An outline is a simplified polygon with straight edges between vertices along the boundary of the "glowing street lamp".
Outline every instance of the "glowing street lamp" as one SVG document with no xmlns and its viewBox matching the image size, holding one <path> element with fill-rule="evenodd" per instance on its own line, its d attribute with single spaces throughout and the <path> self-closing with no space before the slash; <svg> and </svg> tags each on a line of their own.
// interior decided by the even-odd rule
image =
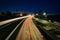
<svg viewBox="0 0 60 40">
<path fill-rule="evenodd" d="M 47 13 L 45 12 L 44 11 L 43 16 L 45 16 L 46 20 L 47 18 Z"/>
<path fill-rule="evenodd" d="M 39 13 L 35 14 L 38 15 L 38 14 Z"/>
<path fill-rule="evenodd" d="M 43 14 L 45 17 L 46 13 L 46 12 L 44 12 Z"/>
</svg>

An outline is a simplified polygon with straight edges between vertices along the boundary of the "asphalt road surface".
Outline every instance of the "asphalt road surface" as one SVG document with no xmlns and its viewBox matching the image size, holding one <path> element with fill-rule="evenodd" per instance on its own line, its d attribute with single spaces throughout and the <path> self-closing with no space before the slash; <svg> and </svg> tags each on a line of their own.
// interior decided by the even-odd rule
<svg viewBox="0 0 60 40">
<path fill-rule="evenodd" d="M 13 38 L 14 40 L 45 40 L 44 36 L 41 33 L 35 25 L 32 19 L 33 18 L 33 15 L 28 15 L 28 16 L 20 17 L 20 18 L 15 18 L 16 19 L 6 20 L 6 21 L 0 22 L 1 25 L 3 25 L 2 27 L 0 27 L 0 34 L 1 36 L 0 36 L 0 40 L 12 40 Z M 20 19 L 24 18 L 22 21 Z M 18 21 L 19 19 L 20 21 Z M 12 22 L 11 24 L 10 22 Z M 4 23 L 5 25 L 3 25 Z M 17 20 L 17 21 L 16 21 Z"/>
<path fill-rule="evenodd" d="M 35 25 L 32 20 L 32 17 L 34 16 L 29 16 L 23 23 L 21 28 L 18 33 L 16 37 L 16 40 L 44 40 L 44 37 L 43 36 Z"/>
<path fill-rule="evenodd" d="M 14 31 L 15 27 L 24 19 L 19 19 L 21 20 L 14 21 L 4 25 L 0 27 L 0 40 L 5 40 L 5 39 L 12 31 L 13 29 Z"/>
</svg>

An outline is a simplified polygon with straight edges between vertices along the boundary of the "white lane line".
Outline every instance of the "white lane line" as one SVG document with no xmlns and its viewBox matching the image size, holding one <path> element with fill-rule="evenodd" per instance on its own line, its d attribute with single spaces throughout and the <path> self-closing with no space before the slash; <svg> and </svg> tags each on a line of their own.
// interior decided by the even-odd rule
<svg viewBox="0 0 60 40">
<path fill-rule="evenodd" d="M 8 20 L 0 22 L 0 26 L 13 21 L 21 19 L 28 17 L 30 16 L 22 16 L 24 17 L 20 17 Z"/>
<path fill-rule="evenodd" d="M 8 40 L 12 35 L 19 26 L 25 19 L 23 19 L 13 30 L 7 37 L 5 40 Z"/>
</svg>

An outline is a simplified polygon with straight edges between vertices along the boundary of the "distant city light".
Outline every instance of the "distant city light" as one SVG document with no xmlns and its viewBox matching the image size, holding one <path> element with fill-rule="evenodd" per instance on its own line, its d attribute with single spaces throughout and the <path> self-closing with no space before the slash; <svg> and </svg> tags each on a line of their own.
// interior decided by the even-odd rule
<svg viewBox="0 0 60 40">
<path fill-rule="evenodd" d="M 46 15 L 46 12 L 44 12 L 43 15 Z"/>
<path fill-rule="evenodd" d="M 38 15 L 37 13 L 36 15 Z"/>
</svg>

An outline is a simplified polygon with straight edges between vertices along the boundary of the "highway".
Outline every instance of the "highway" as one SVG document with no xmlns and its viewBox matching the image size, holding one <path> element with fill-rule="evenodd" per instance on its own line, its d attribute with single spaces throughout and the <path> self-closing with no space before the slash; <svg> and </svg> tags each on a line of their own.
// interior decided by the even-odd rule
<svg viewBox="0 0 60 40">
<path fill-rule="evenodd" d="M 16 40 L 44 40 L 43 36 L 39 31 L 35 25 L 32 20 L 32 16 L 29 17 L 24 21 L 20 30 L 16 38 Z"/>
<path fill-rule="evenodd" d="M 0 40 L 13 40 L 11 39 L 16 40 L 60 40 L 56 37 L 55 37 L 49 33 L 48 32 L 48 31 L 43 28 L 43 26 L 41 26 L 41 22 L 44 26 L 44 24 L 46 25 L 50 23 L 48 21 L 35 18 L 34 15 L 28 15 L 26 16 L 20 17 L 12 19 L 11 19 L 4 21 L 0 22 Z M 37 22 L 38 21 L 40 22 Z"/>
<path fill-rule="evenodd" d="M 18 17 L 19 18 L 9 19 L 9 20 L 2 21 L 0 22 L 0 40 L 59 40 L 59 38 L 56 37 L 56 36 L 50 34 L 50 33 L 48 33 L 48 31 L 43 28 L 43 26 L 41 25 L 41 23 L 44 25 L 44 24 L 47 25 L 47 24 L 50 24 L 48 21 L 37 18 L 34 17 L 34 15 L 27 15 L 28 16 Z M 56 29 L 57 27 L 54 26 Z M 51 24 L 52 25 L 52 24 Z M 53 26 L 52 27 L 53 27 Z"/>
<path fill-rule="evenodd" d="M 46 20 L 43 20 L 43 19 L 37 18 L 35 17 L 35 15 L 30 15 L 30 14 L 26 16 L 23 16 L 23 17 L 18 17 L 19 18 L 9 19 L 9 20 L 2 21 L 0 22 L 0 40 L 60 40 L 60 38 L 58 38 L 59 37 L 60 33 L 59 33 L 60 31 L 59 31 L 60 30 L 60 26 L 59 25 L 55 25 L 56 23 L 55 24 L 53 22 L 50 22 Z M 55 35 L 56 31 L 59 34 L 58 37 Z M 50 32 L 50 30 L 54 29 L 53 31 Z M 54 35 L 53 32 L 55 32 Z M 44 28 L 45 27 L 45 28 Z M 47 28 L 48 27 L 48 28 Z M 53 35 L 52 34 L 53 34 Z"/>
<path fill-rule="evenodd" d="M 1 22 L 0 23 L 2 23 L 1 25 L 2 25 L 0 28 L 0 33 L 1 37 L 0 35 L 0 40 L 13 40 L 11 39 L 16 40 L 45 40 L 44 36 L 43 36 L 34 23 L 32 19 L 34 17 L 31 15 L 27 15 L 29 16 L 25 16 L 18 19 L 15 18 L 14 20 L 10 19 L 13 21 L 8 20 L 8 22 L 5 21 Z M 22 19 L 21 20 L 21 18 L 22 18 Z M 5 23 L 3 23 L 3 22 L 4 22 Z"/>
</svg>

